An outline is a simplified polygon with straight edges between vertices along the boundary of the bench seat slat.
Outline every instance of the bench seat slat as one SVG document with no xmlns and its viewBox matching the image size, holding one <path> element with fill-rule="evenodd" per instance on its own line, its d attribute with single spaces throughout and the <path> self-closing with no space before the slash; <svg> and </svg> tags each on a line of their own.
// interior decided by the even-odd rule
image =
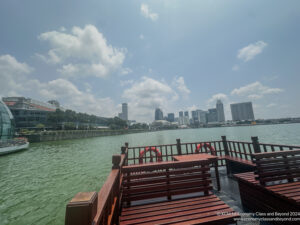
<svg viewBox="0 0 300 225">
<path fill-rule="evenodd" d="M 174 208 L 174 204 L 178 201 L 170 202 L 168 209 L 168 203 L 163 207 L 155 206 L 147 209 L 151 209 L 156 212 L 141 213 L 134 214 L 134 209 L 130 216 L 121 216 L 121 225 L 130 224 L 167 224 L 176 222 L 180 221 L 183 222 L 193 220 L 199 220 L 199 219 L 203 220 L 202 223 L 206 220 L 211 220 L 208 218 L 215 216 L 220 212 L 233 212 L 233 210 L 227 205 L 214 195 L 209 202 L 206 198 L 205 201 L 201 199 L 206 197 L 196 198 L 193 205 L 190 205 Z M 224 217 L 218 214 L 218 221 Z M 231 216 L 231 218 L 238 216 L 236 214 L 235 216 Z M 188 202 L 184 203 L 188 205 Z"/>
</svg>

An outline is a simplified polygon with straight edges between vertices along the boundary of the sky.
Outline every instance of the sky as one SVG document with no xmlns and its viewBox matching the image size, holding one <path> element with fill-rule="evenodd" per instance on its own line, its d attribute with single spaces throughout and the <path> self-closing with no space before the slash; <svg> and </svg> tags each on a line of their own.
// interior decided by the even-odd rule
<svg viewBox="0 0 300 225">
<path fill-rule="evenodd" d="M 77 111 L 108 117 L 117 116 L 121 109 L 121 103 L 128 102 L 129 119 L 141 122 L 150 122 L 154 120 L 154 111 L 158 106 L 166 114 L 174 111 L 177 117 L 179 111 L 214 108 L 217 99 L 222 99 L 224 106 L 226 119 L 231 119 L 230 103 L 252 101 L 256 119 L 291 117 L 300 117 L 300 73 L 300 43 L 300 2 L 296 0 L 285 1 L 269 0 L 262 1 L 256 0 L 189 0 L 153 0 L 147 1 L 125 0 L 63 0 L 42 1 L 38 0 L 1 0 L 0 8 L 0 96 L 22 96 L 44 101 L 54 99 L 59 101 L 63 107 Z"/>
</svg>

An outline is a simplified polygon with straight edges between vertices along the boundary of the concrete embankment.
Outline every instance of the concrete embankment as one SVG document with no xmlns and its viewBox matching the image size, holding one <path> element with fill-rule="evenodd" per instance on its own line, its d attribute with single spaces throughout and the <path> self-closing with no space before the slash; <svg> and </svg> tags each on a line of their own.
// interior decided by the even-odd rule
<svg viewBox="0 0 300 225">
<path fill-rule="evenodd" d="M 96 137 L 107 136 L 118 135 L 134 133 L 147 132 L 146 130 L 67 130 L 63 131 L 43 131 L 38 133 L 30 134 L 22 134 L 22 137 L 26 137 L 29 141 L 31 143 L 35 142 L 52 141 L 65 140 L 76 139 L 87 138 Z"/>
</svg>

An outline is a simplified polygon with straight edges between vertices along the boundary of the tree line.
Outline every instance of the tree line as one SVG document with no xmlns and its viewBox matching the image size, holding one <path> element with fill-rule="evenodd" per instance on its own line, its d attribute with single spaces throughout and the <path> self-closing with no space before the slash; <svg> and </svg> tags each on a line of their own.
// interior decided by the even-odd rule
<svg viewBox="0 0 300 225">
<path fill-rule="evenodd" d="M 49 113 L 47 117 L 47 123 L 52 127 L 58 129 L 66 129 L 70 130 L 77 129 L 94 129 L 98 127 L 99 126 L 107 126 L 111 129 L 124 129 L 128 127 L 127 122 L 117 117 L 112 118 L 108 118 L 96 116 L 94 115 L 90 115 L 86 113 L 78 113 L 72 110 L 67 110 L 63 111 L 59 109 L 55 109 L 57 110 L 54 112 Z"/>
</svg>

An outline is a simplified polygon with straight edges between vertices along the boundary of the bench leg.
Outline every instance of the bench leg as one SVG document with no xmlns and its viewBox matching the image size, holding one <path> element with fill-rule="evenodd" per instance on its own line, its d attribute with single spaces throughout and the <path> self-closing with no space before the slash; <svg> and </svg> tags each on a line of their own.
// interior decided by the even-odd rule
<svg viewBox="0 0 300 225">
<path fill-rule="evenodd" d="M 232 172 L 231 171 L 231 165 L 229 160 L 226 160 L 226 168 L 228 177 Z"/>
<path fill-rule="evenodd" d="M 218 161 L 216 160 L 214 164 L 215 170 L 216 179 L 217 185 L 217 190 L 220 191 L 221 189 L 220 185 L 220 181 L 218 167 Z"/>
</svg>

